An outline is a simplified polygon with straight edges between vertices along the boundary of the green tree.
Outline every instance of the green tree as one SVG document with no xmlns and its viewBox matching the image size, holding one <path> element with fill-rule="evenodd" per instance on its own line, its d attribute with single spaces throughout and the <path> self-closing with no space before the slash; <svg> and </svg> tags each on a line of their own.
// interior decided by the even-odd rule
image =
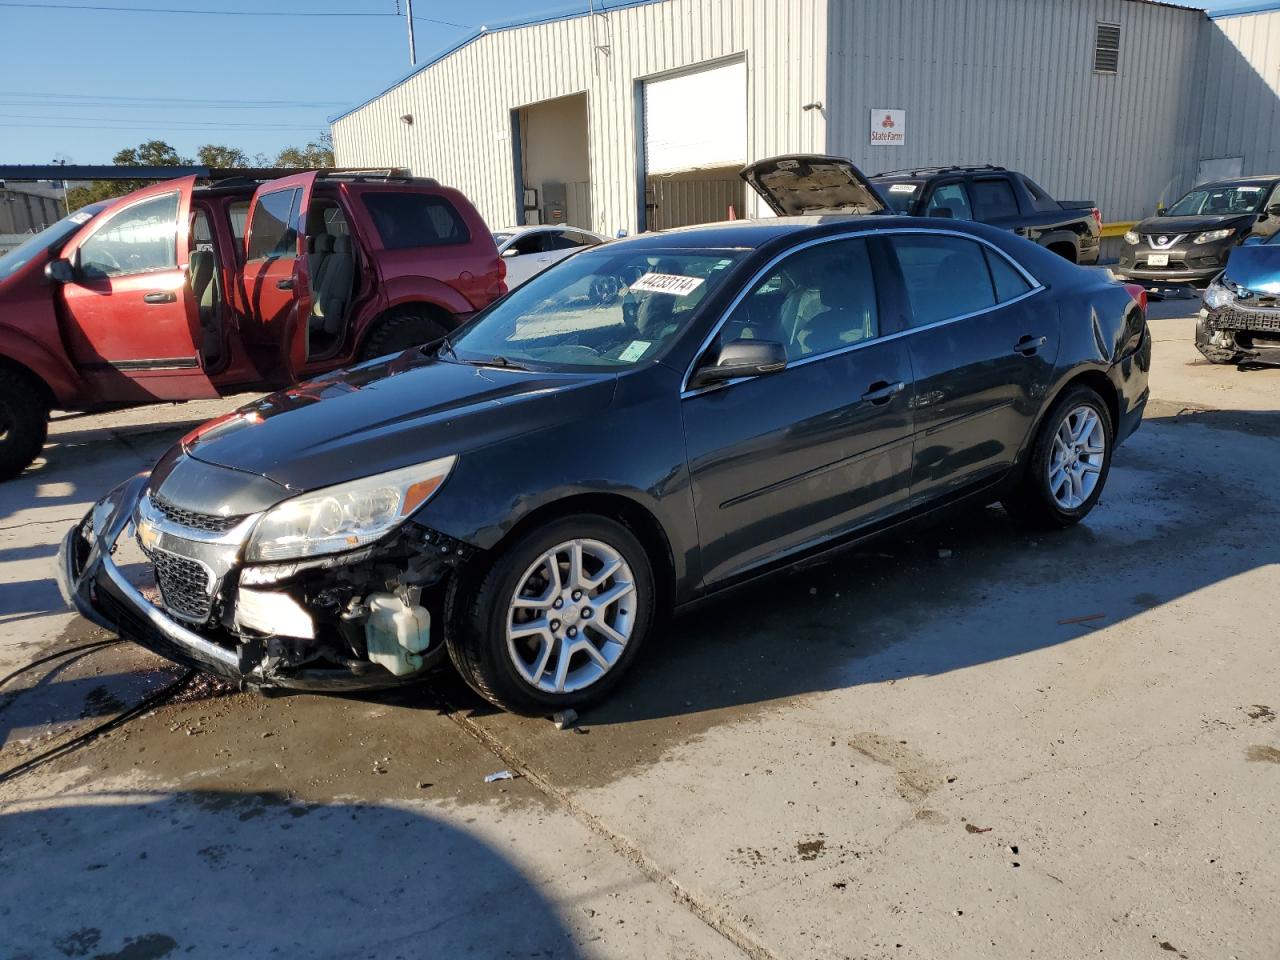
<svg viewBox="0 0 1280 960">
<path fill-rule="evenodd" d="M 190 160 L 179 155 L 171 145 L 161 140 L 149 140 L 138 145 L 120 150 L 111 158 L 114 164 L 124 166 L 178 166 L 190 164 Z M 86 185 L 68 190 L 67 204 L 71 211 L 92 202 L 119 197 L 145 186 L 150 180 L 111 180 L 107 181 L 93 181 Z"/>
<path fill-rule="evenodd" d="M 197 149 L 197 162 L 201 165 L 213 168 L 241 168 L 249 166 L 250 160 L 246 153 L 238 148 L 219 144 L 204 144 Z"/>
<path fill-rule="evenodd" d="M 331 133 L 323 130 L 316 140 L 311 141 L 302 147 L 288 147 L 280 151 L 272 165 L 279 167 L 293 167 L 312 168 L 333 167 L 335 163 Z"/>
</svg>

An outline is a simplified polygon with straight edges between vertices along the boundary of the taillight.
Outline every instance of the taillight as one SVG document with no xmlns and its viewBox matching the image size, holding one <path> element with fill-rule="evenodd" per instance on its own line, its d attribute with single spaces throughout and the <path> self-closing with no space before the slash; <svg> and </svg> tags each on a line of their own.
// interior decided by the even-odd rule
<svg viewBox="0 0 1280 960">
<path fill-rule="evenodd" d="M 1134 301 L 1139 304 L 1145 315 L 1148 307 L 1148 296 L 1146 288 L 1139 284 L 1131 283 L 1125 283 L 1124 287 Z"/>
<path fill-rule="evenodd" d="M 504 259 L 499 256 L 497 268 L 497 280 L 486 288 L 486 293 L 492 301 L 506 294 L 507 288 L 504 281 L 507 274 L 507 267 Z"/>
<path fill-rule="evenodd" d="M 1091 209 L 1091 213 L 1100 231 L 1103 225 L 1100 209 L 1096 207 Z"/>
</svg>

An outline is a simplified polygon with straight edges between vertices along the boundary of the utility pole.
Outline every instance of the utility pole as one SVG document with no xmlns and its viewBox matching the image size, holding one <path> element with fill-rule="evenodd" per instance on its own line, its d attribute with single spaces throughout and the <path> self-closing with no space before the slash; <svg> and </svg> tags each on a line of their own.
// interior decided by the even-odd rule
<svg viewBox="0 0 1280 960">
<path fill-rule="evenodd" d="M 416 57 L 412 0 L 405 0 L 408 38 L 410 65 L 416 67 Z"/>
</svg>

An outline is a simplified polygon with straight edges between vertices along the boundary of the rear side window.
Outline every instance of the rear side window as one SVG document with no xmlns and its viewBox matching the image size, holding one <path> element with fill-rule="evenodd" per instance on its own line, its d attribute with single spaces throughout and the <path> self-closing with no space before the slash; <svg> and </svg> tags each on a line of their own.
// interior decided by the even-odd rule
<svg viewBox="0 0 1280 960">
<path fill-rule="evenodd" d="M 1018 216 L 1019 212 L 1018 205 L 1011 185 L 1007 179 L 1001 178 L 974 180 L 971 185 L 970 195 L 978 218 L 982 220 L 990 220 Z"/>
<path fill-rule="evenodd" d="M 469 242 L 470 235 L 465 223 L 454 207 L 445 198 L 417 193 L 376 191 L 364 194 L 363 200 L 385 249 L 400 249 L 461 244 Z"/>
<path fill-rule="evenodd" d="M 249 260 L 287 258 L 296 256 L 300 189 L 286 189 L 265 194 L 259 198 L 249 228 L 249 247 L 247 256 Z"/>
<path fill-rule="evenodd" d="M 233 237 L 238 244 L 243 244 L 245 234 L 250 202 L 246 200 L 237 200 L 228 205 L 228 216 Z"/>
<path fill-rule="evenodd" d="M 900 265 L 904 283 L 912 311 L 911 326 L 916 327 L 991 308 L 996 304 L 995 292 L 982 244 L 960 237 L 922 234 L 899 234 L 889 238 Z"/>
<path fill-rule="evenodd" d="M 997 300 L 1001 303 L 1020 297 L 1031 290 L 1032 286 L 1021 273 L 1017 271 L 1007 259 L 989 248 L 983 248 L 991 273 Z"/>
</svg>

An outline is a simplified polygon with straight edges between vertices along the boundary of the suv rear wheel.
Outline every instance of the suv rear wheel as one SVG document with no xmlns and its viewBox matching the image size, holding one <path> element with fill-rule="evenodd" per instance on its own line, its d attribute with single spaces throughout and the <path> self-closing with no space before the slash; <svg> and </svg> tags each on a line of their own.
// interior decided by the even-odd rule
<svg viewBox="0 0 1280 960">
<path fill-rule="evenodd" d="M 1033 443 L 1027 469 L 1015 490 L 1003 501 L 1007 511 L 1018 520 L 1039 528 L 1065 528 L 1082 520 L 1098 502 L 1108 476 L 1112 455 L 1114 431 L 1109 411 L 1101 396 L 1090 387 L 1081 384 L 1068 389 L 1060 396 L 1044 419 Z"/>
<path fill-rule="evenodd" d="M 410 348 L 439 339 L 445 335 L 447 331 L 438 312 L 427 306 L 415 306 L 402 309 L 378 320 L 365 341 L 360 353 L 360 360 L 364 361 L 385 355 L 398 353 Z"/>
<path fill-rule="evenodd" d="M 39 384 L 20 370 L 0 367 L 0 480 L 8 480 L 20 474 L 39 454 L 47 436 L 49 411 Z"/>
<path fill-rule="evenodd" d="M 500 553 L 477 583 L 455 584 L 450 592 L 446 639 L 449 655 L 466 682 L 483 697 L 503 709 L 530 715 L 544 715 L 597 702 L 618 682 L 634 660 L 655 620 L 654 574 L 644 548 L 626 526 L 600 516 L 578 515 L 557 519 L 526 534 Z"/>
</svg>

